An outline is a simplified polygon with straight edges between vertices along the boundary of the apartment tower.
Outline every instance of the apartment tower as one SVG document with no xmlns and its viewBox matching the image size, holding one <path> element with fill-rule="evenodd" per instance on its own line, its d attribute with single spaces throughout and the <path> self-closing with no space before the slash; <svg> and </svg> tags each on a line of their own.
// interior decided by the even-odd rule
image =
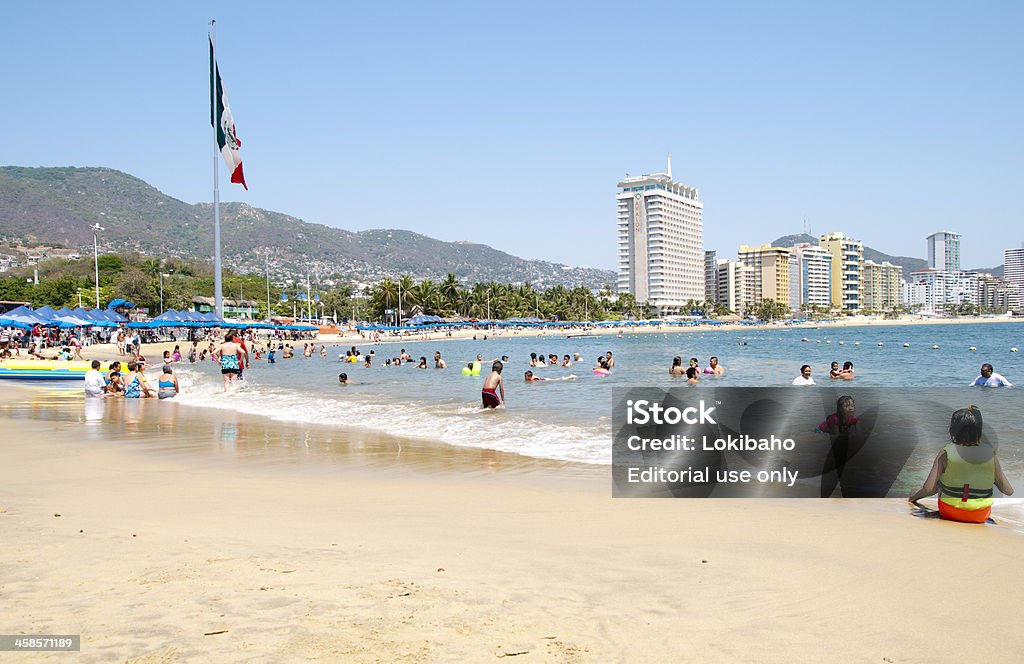
<svg viewBox="0 0 1024 664">
<path fill-rule="evenodd" d="M 638 303 L 650 303 L 660 315 L 680 313 L 688 301 L 701 302 L 705 297 L 705 260 L 702 238 L 702 206 L 697 189 L 672 180 L 670 158 L 667 173 L 627 177 L 618 183 L 617 205 L 619 261 L 617 286 L 619 294 L 631 293 Z"/>
</svg>

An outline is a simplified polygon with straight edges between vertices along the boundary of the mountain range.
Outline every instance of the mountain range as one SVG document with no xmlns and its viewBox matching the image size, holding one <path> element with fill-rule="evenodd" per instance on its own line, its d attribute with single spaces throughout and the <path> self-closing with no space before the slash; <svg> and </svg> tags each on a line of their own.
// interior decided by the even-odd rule
<svg viewBox="0 0 1024 664">
<path fill-rule="evenodd" d="M 274 280 L 304 279 L 306 273 L 342 280 L 374 282 L 386 276 L 408 275 L 416 279 L 441 279 L 450 271 L 464 282 L 530 283 L 541 288 L 557 285 L 597 288 L 616 283 L 615 272 L 519 258 L 482 244 L 442 241 L 406 230 L 383 229 L 354 232 L 304 221 L 295 217 L 241 203 L 221 203 L 223 257 L 226 265 L 237 272 L 270 272 Z M 190 204 L 168 196 L 144 181 L 120 171 L 98 167 L 33 168 L 9 166 L 0 168 L 0 239 L 11 244 L 54 245 L 84 251 L 92 248 L 94 223 L 104 228 L 99 235 L 102 251 L 133 251 L 159 257 L 212 258 L 211 203 Z M 864 258 L 904 266 L 904 277 L 927 266 L 922 258 L 888 255 L 865 245 Z M 800 242 L 818 243 L 814 236 L 801 234 L 779 237 L 772 245 L 788 247 Z M 1002 275 L 1002 266 L 982 271 Z"/>
<path fill-rule="evenodd" d="M 519 258 L 485 245 L 466 242 L 445 242 L 406 230 L 384 229 L 355 232 L 306 222 L 295 217 L 241 203 L 221 203 L 222 248 L 225 265 L 239 272 L 263 272 L 268 266 L 273 279 L 305 278 L 307 270 L 322 276 L 335 275 L 344 280 L 376 281 L 386 276 L 408 275 L 416 279 L 440 279 L 450 271 L 467 283 L 494 281 L 502 283 L 528 282 L 542 288 L 554 285 L 600 287 L 615 283 L 615 272 Z M 10 242 L 58 245 L 92 251 L 94 223 L 104 228 L 99 235 L 102 251 L 128 250 L 161 257 L 213 258 L 212 203 L 189 204 L 164 194 L 142 180 L 116 170 L 95 167 L 40 168 L 0 167 L 0 238 Z"/>
</svg>

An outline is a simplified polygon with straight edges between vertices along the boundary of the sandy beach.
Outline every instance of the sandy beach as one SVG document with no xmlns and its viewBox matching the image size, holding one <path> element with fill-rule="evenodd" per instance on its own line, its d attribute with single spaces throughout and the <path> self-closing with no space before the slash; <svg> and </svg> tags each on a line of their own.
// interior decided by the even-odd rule
<svg viewBox="0 0 1024 664">
<path fill-rule="evenodd" d="M 880 327 L 904 325 L 940 325 L 974 323 L 984 323 L 988 324 L 1021 322 L 1021 318 L 997 317 L 924 318 L 917 316 L 909 316 L 888 320 L 879 318 L 858 316 L 839 319 L 831 322 L 810 321 L 788 325 L 777 323 L 753 326 L 729 323 L 719 325 L 683 326 L 674 325 L 607 327 L 567 332 L 556 328 L 548 329 L 525 328 L 521 330 L 507 330 L 500 333 L 506 336 L 523 337 L 563 337 L 567 334 L 584 334 L 598 336 L 661 334 L 689 334 L 711 331 L 719 332 L 788 329 L 827 330 L 835 328 Z M 383 335 L 378 341 L 382 344 L 399 344 L 425 340 L 436 342 L 481 338 L 488 334 L 494 335 L 485 330 L 455 329 L 450 335 L 437 333 L 422 335 L 397 336 Z M 347 347 L 353 345 L 360 347 L 375 343 L 370 336 L 364 336 L 356 331 L 347 331 L 340 334 L 319 334 L 315 340 L 318 344 Z M 164 351 L 172 351 L 176 344 L 180 346 L 183 356 L 187 354 L 189 343 L 181 340 L 144 344 L 143 352 L 152 367 L 158 365 Z M 104 360 L 119 359 L 116 344 L 94 344 L 83 349 L 82 355 L 86 359 L 99 359 Z M 303 340 L 287 342 L 299 347 L 300 353 Z"/>
<path fill-rule="evenodd" d="M 513 658 L 516 662 L 693 661 L 912 661 L 1013 660 L 1024 648 L 1023 611 L 1004 595 L 1024 582 L 1020 559 L 1022 537 L 1009 528 L 971 526 L 910 518 L 905 504 L 895 500 L 612 500 L 608 468 L 540 461 L 306 428 L 155 402 L 101 404 L 112 411 L 84 413 L 81 400 L 20 397 L 5 389 L 0 418 L 7 434 L 0 450 L 0 517 L 5 553 L 0 578 L 6 634 L 82 634 L 81 653 L 18 654 L 18 661 L 145 662 L 482 662 Z"/>
</svg>

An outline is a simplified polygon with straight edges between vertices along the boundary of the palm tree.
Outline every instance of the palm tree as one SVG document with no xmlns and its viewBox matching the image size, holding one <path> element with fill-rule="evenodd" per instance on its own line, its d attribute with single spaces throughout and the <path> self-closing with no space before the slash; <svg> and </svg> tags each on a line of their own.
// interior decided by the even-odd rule
<svg viewBox="0 0 1024 664">
<path fill-rule="evenodd" d="M 382 282 L 372 289 L 371 294 L 371 303 L 377 313 L 378 311 L 382 320 L 386 314 L 386 310 L 391 308 L 397 306 L 398 294 L 398 284 L 390 279 L 390 277 L 386 277 Z"/>
<path fill-rule="evenodd" d="M 457 277 L 454 273 L 448 272 L 444 280 L 440 283 L 439 290 L 441 294 L 449 304 L 445 306 L 456 309 L 460 288 Z"/>
</svg>

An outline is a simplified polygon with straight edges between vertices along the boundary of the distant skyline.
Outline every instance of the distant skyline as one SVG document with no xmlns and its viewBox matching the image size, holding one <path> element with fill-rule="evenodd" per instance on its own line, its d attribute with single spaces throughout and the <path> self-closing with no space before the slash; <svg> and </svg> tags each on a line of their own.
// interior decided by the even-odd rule
<svg viewBox="0 0 1024 664">
<path fill-rule="evenodd" d="M 616 269 L 616 184 L 625 174 L 661 173 L 671 152 L 674 179 L 699 189 L 704 206 L 704 247 L 729 258 L 740 244 L 758 244 L 803 231 L 805 217 L 814 236 L 836 229 L 888 254 L 924 257 L 927 234 L 943 229 L 960 233 L 963 268 L 993 267 L 1024 240 L 1017 196 L 1024 171 L 1024 93 L 1019 86 L 1024 2 L 808 3 L 607 3 L 490 5 L 465 2 L 364 4 L 314 3 L 285 8 L 276 3 L 84 4 L 60 1 L 41 5 L 17 3 L 5 8 L 5 44 L 11 63 L 0 75 L 8 100 L 1 163 L 24 166 L 107 166 L 138 176 L 167 194 L 191 203 L 211 200 L 213 140 L 209 124 L 208 21 L 217 18 L 218 58 L 240 139 L 249 192 L 229 183 L 221 167 L 221 196 L 347 230 L 403 228 L 441 239 L 483 243 L 520 257 Z"/>
</svg>

